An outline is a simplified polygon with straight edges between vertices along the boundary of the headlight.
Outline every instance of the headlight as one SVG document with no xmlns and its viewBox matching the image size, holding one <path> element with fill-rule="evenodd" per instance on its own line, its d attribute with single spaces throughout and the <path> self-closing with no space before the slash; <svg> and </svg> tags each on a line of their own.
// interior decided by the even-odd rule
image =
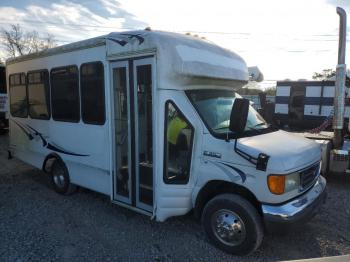
<svg viewBox="0 0 350 262">
<path fill-rule="evenodd" d="M 300 177 L 299 173 L 295 172 L 297 173 L 293 173 L 286 175 L 269 175 L 268 177 L 268 181 L 267 181 L 269 189 L 271 193 L 279 195 L 299 188 L 300 184 Z"/>
<path fill-rule="evenodd" d="M 297 173 L 293 173 L 286 176 L 285 185 L 285 192 L 289 192 L 293 190 L 298 189 L 300 185 L 300 174 L 296 172 Z"/>
</svg>

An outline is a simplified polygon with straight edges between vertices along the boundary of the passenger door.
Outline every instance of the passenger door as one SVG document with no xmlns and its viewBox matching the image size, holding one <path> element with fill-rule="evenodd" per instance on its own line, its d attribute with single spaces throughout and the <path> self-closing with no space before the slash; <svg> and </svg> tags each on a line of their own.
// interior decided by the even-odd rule
<svg viewBox="0 0 350 262">
<path fill-rule="evenodd" d="M 156 220 L 163 221 L 172 216 L 177 216 L 185 214 L 192 209 L 192 196 L 197 177 L 196 169 L 200 166 L 200 151 L 203 128 L 199 118 L 193 107 L 185 96 L 184 91 L 166 90 L 159 90 L 158 118 L 157 139 L 159 143 L 156 151 L 157 159 L 162 161 L 157 166 L 156 189 Z"/>
<path fill-rule="evenodd" d="M 153 212 L 153 200 L 154 196 L 153 187 L 153 179 L 154 175 L 153 166 L 153 116 L 152 103 L 154 79 L 154 58 L 143 58 L 111 63 L 112 86 L 114 93 L 114 155 L 113 196 L 114 200 L 147 212 Z"/>
</svg>

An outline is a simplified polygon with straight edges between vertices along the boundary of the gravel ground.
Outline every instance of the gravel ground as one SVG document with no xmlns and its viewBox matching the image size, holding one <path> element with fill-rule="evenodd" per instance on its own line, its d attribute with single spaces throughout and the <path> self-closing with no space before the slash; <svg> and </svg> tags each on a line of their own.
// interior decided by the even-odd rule
<svg viewBox="0 0 350 262">
<path fill-rule="evenodd" d="M 69 197 L 58 195 L 50 187 L 44 173 L 15 159 L 8 161 L 6 152 L 8 140 L 7 135 L 0 135 L 0 261 L 164 261 L 274 261 L 350 254 L 350 176 L 333 177 L 329 179 L 327 203 L 319 214 L 308 224 L 283 236 L 267 235 L 258 251 L 248 257 L 237 257 L 223 253 L 209 244 L 199 224 L 190 216 L 169 219 L 164 223 L 153 222 L 147 217 L 110 203 L 108 197 L 83 189 Z"/>
</svg>

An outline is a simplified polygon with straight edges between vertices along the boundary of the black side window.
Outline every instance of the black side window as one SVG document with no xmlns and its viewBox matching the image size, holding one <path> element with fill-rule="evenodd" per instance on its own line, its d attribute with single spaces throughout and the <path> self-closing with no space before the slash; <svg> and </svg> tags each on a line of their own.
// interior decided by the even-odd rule
<svg viewBox="0 0 350 262">
<path fill-rule="evenodd" d="M 94 62 L 81 65 L 80 70 L 81 77 L 80 80 L 81 92 L 82 114 L 82 118 L 84 123 L 102 125 L 105 123 L 105 104 L 104 81 L 104 65 L 100 62 Z"/>
<path fill-rule="evenodd" d="M 175 105 L 171 102 L 167 101 L 165 108 L 165 139 L 164 146 L 165 144 L 164 153 L 164 182 L 168 184 L 186 184 L 189 179 L 191 163 L 192 149 L 193 145 L 194 129 L 190 122 L 189 122 Z"/>
<path fill-rule="evenodd" d="M 10 111 L 12 116 L 17 117 L 26 118 L 28 115 L 28 102 L 27 97 L 26 78 L 24 73 L 20 73 L 16 74 L 10 75 L 9 79 L 10 99 Z"/>
<path fill-rule="evenodd" d="M 5 67 L 0 66 L 0 93 L 7 93 L 6 86 L 6 72 Z"/>
<path fill-rule="evenodd" d="M 73 122 L 79 122 L 80 118 L 79 86 L 78 77 L 78 68 L 75 66 L 69 66 L 65 67 L 56 68 L 51 70 L 51 93 L 52 111 L 52 115 L 53 119 L 58 121 Z"/>
<path fill-rule="evenodd" d="M 29 113 L 30 117 L 34 119 L 50 119 L 50 100 L 49 79 L 49 75 L 47 70 L 39 70 L 41 71 L 31 72 L 27 74 L 28 84 L 28 91 Z"/>
</svg>

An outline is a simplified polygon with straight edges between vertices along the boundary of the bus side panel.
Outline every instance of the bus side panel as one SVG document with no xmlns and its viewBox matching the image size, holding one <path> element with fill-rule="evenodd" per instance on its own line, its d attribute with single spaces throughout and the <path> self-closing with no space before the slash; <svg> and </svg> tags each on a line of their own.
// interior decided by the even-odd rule
<svg viewBox="0 0 350 262">
<path fill-rule="evenodd" d="M 32 146 L 36 144 L 36 141 L 30 140 L 30 138 L 18 124 L 21 120 L 16 119 L 12 119 L 9 123 L 10 131 L 9 133 L 10 137 L 10 142 L 9 149 L 11 152 L 12 156 L 16 157 L 24 162 L 29 164 L 40 169 L 42 168 L 43 160 L 44 162 L 45 156 L 41 153 L 36 151 L 31 150 Z"/>
<path fill-rule="evenodd" d="M 10 135 L 11 143 L 10 147 L 11 151 L 15 157 L 31 165 L 41 169 L 44 161 L 48 155 L 53 153 L 59 155 L 66 165 L 68 169 L 72 183 L 109 195 L 110 191 L 109 161 L 108 146 L 108 135 L 107 125 L 99 127 L 69 124 L 70 128 L 64 125 L 55 123 L 44 125 L 38 119 L 36 125 L 34 120 L 20 119 L 15 118 L 11 120 Z M 35 135 L 30 128 L 41 134 Z"/>
<path fill-rule="evenodd" d="M 69 171 L 72 184 L 73 183 L 98 192 L 107 195 L 111 195 L 110 188 L 110 178 L 109 171 L 95 168 L 76 162 L 69 161 L 65 163 Z"/>
<path fill-rule="evenodd" d="M 110 128 L 108 103 L 105 107 L 106 121 L 101 125 L 87 124 L 82 121 L 81 116 L 79 123 L 56 121 L 51 118 L 48 120 L 31 119 L 30 117 L 23 118 L 11 117 L 10 122 L 10 149 L 14 156 L 29 164 L 41 169 L 45 159 L 48 155 L 53 153 L 59 155 L 66 165 L 73 183 L 105 194 L 110 195 L 110 179 L 111 145 L 109 128 Z M 27 73 L 33 70 L 47 69 L 49 73 L 52 68 L 63 66 L 76 65 L 79 69 L 83 63 L 100 61 L 104 64 L 105 78 L 105 101 L 109 100 L 109 81 L 107 64 L 105 60 L 105 46 L 95 47 L 95 48 L 80 50 L 68 53 L 64 53 L 21 62 L 14 64 L 10 64 L 7 69 L 7 79 L 10 74 L 19 73 Z"/>
</svg>

